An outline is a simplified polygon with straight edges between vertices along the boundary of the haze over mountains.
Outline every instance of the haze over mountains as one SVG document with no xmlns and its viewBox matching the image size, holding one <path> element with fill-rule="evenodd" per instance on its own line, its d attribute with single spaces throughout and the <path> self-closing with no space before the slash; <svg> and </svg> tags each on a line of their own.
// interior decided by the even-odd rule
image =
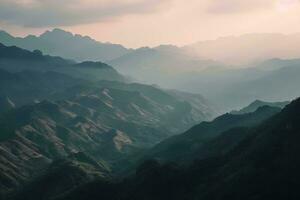
<svg viewBox="0 0 300 200">
<path fill-rule="evenodd" d="M 136 174 L 130 178 L 118 183 L 109 183 L 99 180 L 86 185 L 58 199 L 66 199 L 70 200 L 83 199 L 88 195 L 92 198 L 121 199 L 143 199 L 147 200 L 154 199 L 207 199 L 220 200 L 231 199 L 235 200 L 242 199 L 280 199 L 284 198 L 295 200 L 299 198 L 298 186 L 299 170 L 299 158 L 297 155 L 299 151 L 299 135 L 297 134 L 299 121 L 299 99 L 293 102 L 280 112 L 274 115 L 267 120 L 252 128 L 246 128 L 238 127 L 224 132 L 204 149 L 215 149 L 220 146 L 220 151 L 205 159 L 200 159 L 192 164 L 185 167 L 178 165 L 178 162 L 171 162 L 166 164 L 162 164 L 155 160 L 147 161 L 138 168 Z M 30 197 L 34 197 L 29 193 L 22 193 Z M 201 130 L 197 133 L 201 136 Z M 225 152 L 223 149 L 229 146 Z"/>
<path fill-rule="evenodd" d="M 0 41 L 7 45 L 15 45 L 32 50 L 39 49 L 48 54 L 61 56 L 79 61 L 86 60 L 105 61 L 113 66 L 123 74 L 128 76 L 137 81 L 149 84 L 155 84 L 166 88 L 183 90 L 204 95 L 208 98 L 214 100 L 223 110 L 228 111 L 236 109 L 257 99 L 268 101 L 283 101 L 293 99 L 300 95 L 298 91 L 295 87 L 299 84 L 298 71 L 299 59 L 290 59 L 300 57 L 297 50 L 300 48 L 300 42 L 298 34 L 291 35 L 271 34 L 250 34 L 237 37 L 226 37 L 215 40 L 202 42 L 182 47 L 178 47 L 170 45 L 164 45 L 153 48 L 127 49 L 119 45 L 109 44 L 104 44 L 83 36 L 77 35 L 58 29 L 46 32 L 40 36 L 30 36 L 23 38 L 16 38 L 4 32 L 0 33 Z M 288 76 L 290 81 L 285 81 Z"/>
<path fill-rule="evenodd" d="M 229 198 L 234 200 L 255 198 L 259 200 L 268 199 L 282 199 L 288 195 L 288 199 L 295 200 L 299 198 L 298 185 L 298 179 L 300 175 L 298 171 L 299 159 L 297 155 L 299 151 L 299 138 L 297 133 L 299 121 L 299 98 L 283 109 L 266 106 L 261 107 L 252 113 L 237 115 L 224 115 L 210 123 L 203 123 L 191 129 L 178 137 L 185 137 L 185 140 L 176 140 L 180 143 L 189 141 L 198 143 L 198 145 L 178 145 L 166 147 L 171 151 L 166 155 L 158 152 L 156 156 L 168 156 L 178 155 L 176 159 L 171 162 L 163 162 L 152 159 L 144 162 L 136 169 L 136 173 L 121 181 L 112 180 L 108 177 L 99 176 L 95 179 L 91 179 L 86 183 L 82 177 L 92 171 L 87 170 L 78 177 L 78 172 L 68 171 L 69 168 L 61 165 L 55 167 L 59 173 L 47 173 L 31 183 L 16 195 L 14 199 L 64 199 L 73 200 L 89 198 L 96 199 L 126 200 L 139 199 L 164 199 L 168 198 L 177 199 L 207 199 L 224 200 Z M 80 180 L 84 183 L 76 187 L 64 187 L 56 177 L 64 172 L 67 176 L 63 175 L 63 180 L 70 180 L 71 176 L 74 180 Z M 47 184 L 51 180 L 51 186 L 43 189 L 42 184 Z M 164 142 L 153 148 L 161 149 L 160 146 L 169 143 Z M 191 154 L 185 153 L 194 152 Z"/>
<path fill-rule="evenodd" d="M 148 48 L 159 52 L 177 55 L 182 54 L 198 60 L 211 60 L 229 65 L 243 66 L 252 63 L 260 62 L 274 58 L 289 59 L 299 58 L 300 34 L 297 33 L 288 35 L 272 33 L 254 33 L 237 36 L 231 36 L 219 38 L 215 40 L 200 41 L 196 43 L 186 45 L 182 47 L 178 47 L 170 45 L 163 45 L 152 48 Z M 87 36 L 83 36 L 69 32 L 57 28 L 50 31 L 47 31 L 39 36 L 30 35 L 23 38 L 13 36 L 3 30 L 0 33 L 0 42 L 8 46 L 15 45 L 25 49 L 32 50 L 38 49 L 42 51 L 46 54 L 54 55 L 79 61 L 103 61 L 107 62 L 112 61 L 127 54 L 133 56 L 136 52 L 137 56 L 143 51 L 147 50 L 147 47 L 143 48 L 133 49 L 127 48 L 118 44 L 107 43 L 99 42 Z M 147 59 L 142 57 L 139 60 Z M 149 54 L 154 53 L 149 50 Z M 148 55 L 143 52 L 144 56 Z M 73 48 L 79 46 L 81 48 Z"/>
<path fill-rule="evenodd" d="M 219 113 L 205 98 L 199 95 L 161 89 L 157 87 L 130 82 L 110 66 L 104 63 L 91 61 L 78 63 L 58 57 L 46 56 L 37 50 L 33 52 L 16 47 L 10 47 L 0 44 L 0 107 L 1 124 L 0 147 L 1 172 L 0 177 L 0 194 L 4 195 L 32 181 L 32 177 L 39 176 L 54 165 L 54 173 L 59 173 L 57 167 L 61 170 L 71 169 L 71 176 L 76 175 L 81 184 L 93 179 L 92 177 L 109 177 L 111 173 L 120 168 L 116 163 L 121 159 L 143 149 L 151 147 L 169 136 L 183 132 L 191 126 L 201 121 L 213 119 Z M 71 184 L 70 188 L 76 186 Z"/>
<path fill-rule="evenodd" d="M 299 199 L 298 181 L 300 177 L 299 142 L 300 90 L 300 53 L 298 59 L 299 39 L 297 35 L 259 34 L 223 38 L 182 47 L 167 45 L 150 48 L 128 49 L 119 45 L 98 42 L 90 38 L 77 35 L 58 29 L 40 35 L 17 38 L 0 31 L 0 200 L 81 200 L 85 199 L 136 200 L 170 199 L 231 200 Z"/>
<path fill-rule="evenodd" d="M 203 41 L 190 45 L 185 46 L 184 49 L 202 58 L 207 59 L 215 59 L 221 62 L 229 64 L 238 65 L 246 65 L 250 63 L 260 62 L 271 59 L 275 58 L 290 59 L 299 58 L 300 33 L 292 34 L 288 35 L 280 34 L 265 33 L 267 34 L 248 34 L 239 36 L 235 36 L 223 37 L 215 40 Z"/>
<path fill-rule="evenodd" d="M 47 31 L 39 36 L 30 35 L 24 38 L 14 37 L 4 31 L 0 31 L 0 42 L 6 45 L 10 46 L 14 45 L 25 49 L 32 50 L 38 49 L 47 54 L 57 56 L 61 56 L 65 58 L 80 61 L 107 61 L 121 56 L 132 51 L 120 45 L 107 43 L 102 43 L 94 40 L 87 36 L 83 36 L 75 34 L 70 33 L 60 29 L 54 29 L 51 31 Z"/>
</svg>

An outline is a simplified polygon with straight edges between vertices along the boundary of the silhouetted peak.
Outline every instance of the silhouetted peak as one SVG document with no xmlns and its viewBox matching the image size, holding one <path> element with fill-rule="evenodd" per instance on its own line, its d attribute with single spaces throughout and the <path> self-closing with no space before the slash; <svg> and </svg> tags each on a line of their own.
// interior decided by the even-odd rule
<svg viewBox="0 0 300 200">
<path fill-rule="evenodd" d="M 53 29 L 52 31 L 48 31 L 48 30 L 44 33 L 41 35 L 39 36 L 42 38 L 52 38 L 59 37 L 66 38 L 73 37 L 73 34 L 70 32 L 68 32 L 58 28 Z"/>
<path fill-rule="evenodd" d="M 259 113 L 264 112 L 271 111 L 275 110 L 279 112 L 280 110 L 281 109 L 277 107 L 273 107 L 268 105 L 265 105 L 258 107 L 256 111 L 254 112 Z"/>
<path fill-rule="evenodd" d="M 33 39 L 37 39 L 37 36 L 33 35 L 29 35 L 24 38 L 25 39 L 32 40 Z"/>
<path fill-rule="evenodd" d="M 263 101 L 256 99 L 258 100 L 253 101 L 250 105 L 254 104 L 258 104 L 265 103 Z"/>
<path fill-rule="evenodd" d="M 268 103 L 260 100 L 256 100 L 254 101 L 247 106 L 248 107 L 259 107 L 264 105 Z"/>
<path fill-rule="evenodd" d="M 282 113 L 286 113 L 299 115 L 300 113 L 300 98 L 298 98 L 294 100 L 283 109 Z"/>
<path fill-rule="evenodd" d="M 259 100 L 255 100 L 255 101 L 251 103 L 247 106 L 238 111 L 232 111 L 231 114 L 233 114 L 237 115 L 242 114 L 251 113 L 257 110 L 261 107 L 267 106 L 274 107 L 282 109 L 283 108 L 288 104 L 290 103 L 289 101 L 279 102 L 268 102 Z"/>
</svg>

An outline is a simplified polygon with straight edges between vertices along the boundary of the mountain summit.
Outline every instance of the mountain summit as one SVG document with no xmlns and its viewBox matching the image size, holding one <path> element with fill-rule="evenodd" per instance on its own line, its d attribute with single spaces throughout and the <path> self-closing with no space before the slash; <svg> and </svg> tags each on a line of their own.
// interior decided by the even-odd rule
<svg viewBox="0 0 300 200">
<path fill-rule="evenodd" d="M 89 60 L 94 61 L 105 61 L 114 59 L 126 54 L 132 51 L 118 44 L 104 43 L 94 40 L 87 36 L 83 36 L 76 34 L 75 35 L 70 32 L 65 31 L 61 29 L 56 28 L 51 31 L 47 31 L 39 36 L 35 36 L 31 35 L 23 38 L 17 37 L 12 36 L 6 32 L 2 31 L 0 34 L 0 42 L 6 45 L 10 46 L 14 45 L 28 50 L 33 50 L 38 49 L 47 54 L 58 56 L 78 61 L 85 61 Z"/>
</svg>

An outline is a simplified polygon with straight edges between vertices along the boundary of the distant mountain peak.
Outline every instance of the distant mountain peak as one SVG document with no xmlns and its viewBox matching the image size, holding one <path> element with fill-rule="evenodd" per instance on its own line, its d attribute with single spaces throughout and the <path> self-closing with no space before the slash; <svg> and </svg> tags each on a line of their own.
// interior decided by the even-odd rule
<svg viewBox="0 0 300 200">
<path fill-rule="evenodd" d="M 52 28 L 52 32 L 58 32 L 65 33 L 69 33 L 73 35 L 71 32 L 63 30 L 63 29 L 58 28 L 54 28 L 53 30 Z"/>
<path fill-rule="evenodd" d="M 40 35 L 40 38 L 50 38 L 57 37 L 70 38 L 74 36 L 71 32 L 68 32 L 61 29 L 56 28 L 51 31 L 47 30 L 47 31 Z"/>
<path fill-rule="evenodd" d="M 84 36 L 79 34 L 75 34 L 71 32 L 59 28 L 55 28 L 51 30 L 48 30 L 38 36 L 33 35 L 29 35 L 25 37 L 15 37 L 9 34 L 4 31 L 0 31 L 0 42 L 8 46 L 15 46 L 32 51 L 33 50 L 38 49 L 42 51 L 46 54 L 63 57 L 68 59 L 75 60 L 79 62 L 87 60 L 96 61 L 107 61 L 115 59 L 124 55 L 128 53 L 132 52 L 132 49 L 128 49 L 123 46 L 119 44 L 114 44 L 106 42 L 97 41 L 88 36 Z"/>
<path fill-rule="evenodd" d="M 232 111 L 231 114 L 242 114 L 254 112 L 262 107 L 276 107 L 281 109 L 285 107 L 286 105 L 290 103 L 289 101 L 279 102 L 268 102 L 260 100 L 258 100 L 258 99 L 254 101 L 247 106 L 238 111 Z"/>
<path fill-rule="evenodd" d="M 254 105 L 259 104 L 268 103 L 261 100 L 255 99 L 257 100 L 253 101 L 250 105 Z"/>
</svg>

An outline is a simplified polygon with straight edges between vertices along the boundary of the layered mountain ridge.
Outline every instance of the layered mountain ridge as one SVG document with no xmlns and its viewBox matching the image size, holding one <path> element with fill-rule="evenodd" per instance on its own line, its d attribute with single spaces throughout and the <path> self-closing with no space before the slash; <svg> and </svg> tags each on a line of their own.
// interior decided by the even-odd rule
<svg viewBox="0 0 300 200">
<path fill-rule="evenodd" d="M 280 58 L 294 55 L 298 55 L 294 48 L 297 42 L 287 51 L 286 44 L 292 45 L 287 36 L 269 34 L 224 38 L 214 41 L 205 42 L 182 48 L 170 45 L 163 45 L 153 48 L 127 49 L 119 45 L 98 42 L 92 39 L 58 29 L 54 29 L 39 36 L 30 36 L 23 38 L 16 38 L 4 32 L 0 32 L 0 58 L 0 199 L 11 200 L 74 200 L 89 199 L 134 200 L 171 199 L 229 200 L 299 199 L 298 185 L 300 161 L 299 156 L 299 125 L 300 99 L 289 101 L 299 95 L 299 59 L 284 60 Z M 231 63 L 254 60 L 256 63 L 247 64 L 248 69 L 233 69 L 213 60 L 222 60 L 226 58 Z M 252 47 L 263 41 L 275 51 L 266 48 L 262 48 L 254 52 Z M 239 40 L 245 45 L 242 52 L 238 44 L 223 48 L 222 47 Z M 278 59 L 273 59 L 260 62 L 274 53 L 280 55 Z M 148 85 L 131 82 L 135 79 L 154 85 Z M 220 110 L 226 111 L 235 110 L 220 116 Z M 188 91 L 201 92 L 205 95 L 189 93 Z M 296 42 L 300 38 L 296 35 L 292 35 Z M 133 77 L 124 77 L 119 71 Z M 171 89 L 162 89 L 157 83 Z M 171 88 L 182 88 L 183 92 Z M 207 100 L 206 96 L 216 101 Z M 279 41 L 273 44 L 274 38 Z M 239 58 L 236 52 L 242 54 Z"/>
<path fill-rule="evenodd" d="M 200 95 L 189 94 L 178 91 L 171 91 L 152 86 L 135 83 L 129 83 L 125 78 L 109 65 L 99 62 L 87 62 L 78 63 L 58 57 L 46 56 L 37 51 L 32 52 L 15 47 L 0 46 L 0 73 L 1 121 L 0 150 L 1 170 L 0 193 L 5 196 L 33 181 L 45 180 L 49 179 L 47 174 L 59 174 L 65 170 L 71 170 L 70 175 L 66 174 L 66 180 L 78 181 L 78 184 L 62 185 L 62 191 L 71 190 L 94 179 L 106 179 L 120 169 L 119 160 L 143 149 L 149 148 L 171 135 L 178 134 L 191 126 L 204 120 L 209 120 L 218 114 L 216 110 L 210 106 L 208 101 Z M 78 161 L 73 155 L 82 155 L 89 158 Z M 56 160 L 63 160 L 60 165 Z M 52 165 L 56 170 L 52 173 Z"/>
<path fill-rule="evenodd" d="M 287 106 L 280 112 L 272 116 L 268 119 L 257 125 L 248 129 L 234 128 L 230 132 L 226 132 L 216 139 L 217 143 L 221 143 L 229 145 L 235 144 L 233 148 L 223 154 L 222 151 L 212 156 L 202 160 L 197 161 L 190 165 L 185 167 L 178 166 L 176 162 L 161 164 L 154 160 L 147 161 L 138 168 L 135 175 L 118 183 L 111 182 L 95 181 L 82 186 L 58 199 L 63 199 L 72 200 L 83 199 L 87 197 L 92 198 L 120 199 L 124 200 L 129 199 L 164 199 L 168 198 L 175 199 L 205 199 L 219 200 L 232 199 L 236 200 L 241 199 L 278 199 L 287 198 L 293 200 L 299 199 L 298 184 L 298 179 L 300 176 L 298 169 L 300 162 L 297 155 L 299 151 L 299 123 L 300 101 L 297 99 Z M 247 134 L 240 141 L 232 140 L 234 134 L 236 137 L 242 134 Z M 217 145 L 214 141 L 213 145 Z"/>
<path fill-rule="evenodd" d="M 94 40 L 89 37 L 71 33 L 60 29 L 54 29 L 51 31 L 47 31 L 39 36 L 30 35 L 24 38 L 14 37 L 4 31 L 0 32 L 0 42 L 4 43 L 5 45 L 10 46 L 14 45 L 26 49 L 30 50 L 34 50 L 38 49 L 47 54 L 58 56 L 61 56 L 65 58 L 80 61 L 100 61 L 98 60 L 107 61 L 119 57 L 131 51 L 120 45 L 107 43 L 102 43 Z M 80 48 L 76 47 L 80 46 Z"/>
<path fill-rule="evenodd" d="M 194 93 L 200 93 L 215 103 L 225 112 L 235 109 L 235 110 L 257 99 L 268 101 L 287 101 L 296 98 L 300 95 L 294 86 L 299 84 L 298 80 L 299 68 L 299 54 L 297 50 L 299 38 L 299 34 L 290 35 L 272 34 L 251 34 L 239 36 L 226 37 L 215 40 L 201 42 L 197 44 L 188 45 L 184 47 L 178 47 L 170 45 L 163 45 L 152 48 L 146 47 L 133 50 L 124 48 L 120 54 L 119 50 L 115 50 L 115 55 L 106 60 L 102 56 L 107 52 L 114 52 L 113 48 L 108 45 L 101 46 L 101 50 L 94 48 L 90 51 L 89 45 L 98 43 L 86 37 L 78 36 L 62 30 L 56 29 L 48 32 L 39 37 L 35 36 L 28 36 L 27 39 L 22 38 L 15 38 L 6 33 L 0 34 L 0 42 L 9 45 L 15 45 L 32 50 L 39 49 L 49 54 L 71 58 L 78 61 L 84 61 L 88 60 L 99 61 L 104 61 L 114 66 L 119 71 L 135 80 L 148 84 L 157 84 L 166 88 L 183 90 Z M 22 46 L 22 42 L 26 43 L 29 38 L 34 38 L 35 43 L 28 42 L 30 47 Z M 39 43 L 43 38 L 52 42 Z M 36 44 L 33 49 L 30 45 Z M 87 75 L 92 76 L 92 71 Z M 62 47 L 61 44 L 67 44 Z"/>
</svg>

